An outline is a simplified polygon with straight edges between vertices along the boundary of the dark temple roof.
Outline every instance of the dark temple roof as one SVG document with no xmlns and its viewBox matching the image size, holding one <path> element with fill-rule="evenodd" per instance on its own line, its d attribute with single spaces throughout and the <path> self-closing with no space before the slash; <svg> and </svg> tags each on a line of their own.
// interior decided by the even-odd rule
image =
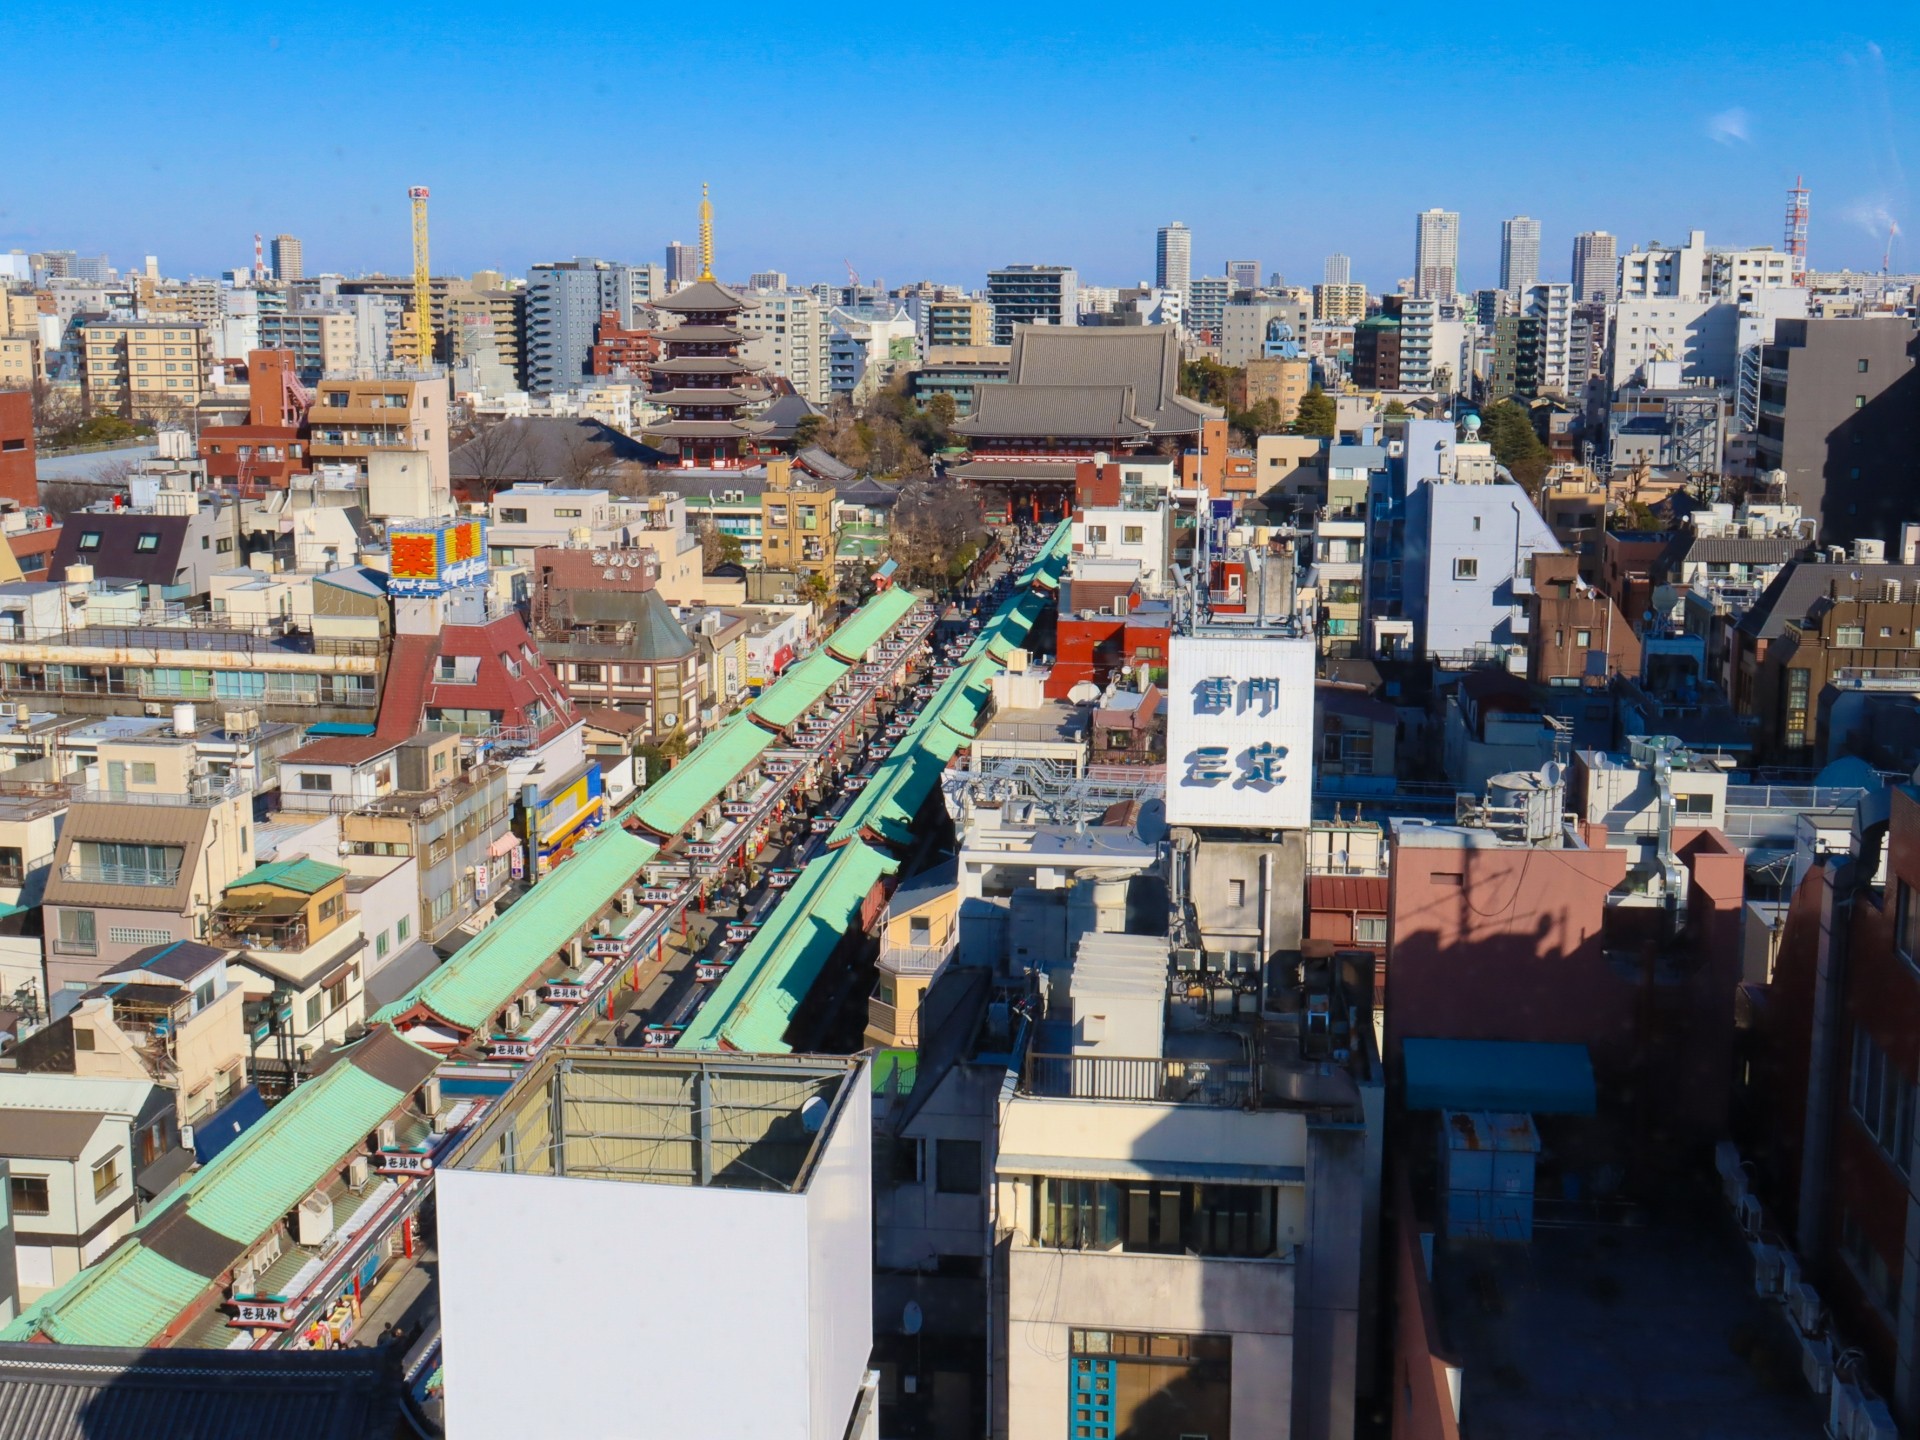
<svg viewBox="0 0 1920 1440">
<path fill-rule="evenodd" d="M 269 1440 L 364 1440 L 400 1434 L 400 1347 L 252 1351 L 113 1348 L 25 1343 L 0 1343 L 0 1434 L 12 1440 Z"/>
</svg>

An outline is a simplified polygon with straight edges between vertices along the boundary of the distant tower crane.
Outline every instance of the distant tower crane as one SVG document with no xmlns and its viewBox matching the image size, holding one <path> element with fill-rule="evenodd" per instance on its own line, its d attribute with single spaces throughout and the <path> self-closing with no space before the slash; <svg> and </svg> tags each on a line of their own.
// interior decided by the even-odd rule
<svg viewBox="0 0 1920 1440">
<path fill-rule="evenodd" d="M 419 364 L 423 369 L 432 363 L 434 350 L 430 309 L 431 299 L 427 207 L 429 192 L 426 186 L 416 186 L 409 189 L 412 213 L 414 317 L 415 345 Z"/>
<path fill-rule="evenodd" d="M 1809 191 L 1804 187 L 1804 176 L 1797 176 L 1795 186 L 1789 189 L 1784 234 L 1785 248 L 1790 258 L 1791 283 L 1798 285 L 1805 283 L 1807 272 L 1807 253 L 1809 210 Z"/>
</svg>

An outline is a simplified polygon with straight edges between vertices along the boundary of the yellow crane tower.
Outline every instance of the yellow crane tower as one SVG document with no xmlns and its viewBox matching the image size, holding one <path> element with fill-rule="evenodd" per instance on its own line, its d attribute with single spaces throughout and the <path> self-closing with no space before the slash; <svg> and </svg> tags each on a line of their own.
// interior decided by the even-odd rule
<svg viewBox="0 0 1920 1440">
<path fill-rule="evenodd" d="M 434 356 L 433 330 L 431 316 L 431 290 L 429 256 L 427 206 L 430 191 L 424 186 L 416 186 L 409 189 L 412 213 L 413 259 L 414 336 L 417 361 L 423 369 L 432 363 Z"/>
</svg>

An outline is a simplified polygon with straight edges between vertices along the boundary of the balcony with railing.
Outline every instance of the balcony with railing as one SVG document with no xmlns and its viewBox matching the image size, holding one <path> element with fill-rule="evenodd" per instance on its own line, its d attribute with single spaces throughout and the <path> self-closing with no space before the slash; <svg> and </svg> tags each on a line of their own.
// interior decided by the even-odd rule
<svg viewBox="0 0 1920 1440">
<path fill-rule="evenodd" d="M 211 917 L 210 927 L 213 937 L 225 944 L 256 951 L 265 951 L 281 954 L 298 953 L 309 948 L 312 934 L 304 914 L 276 915 L 219 906 Z"/>
<path fill-rule="evenodd" d="M 1243 1109 L 1258 1102 L 1258 1090 L 1252 1065 L 1244 1061 L 1086 1055 L 1030 1054 L 1019 1080 L 1018 1093 L 1038 1097 L 1182 1104 Z"/>
<path fill-rule="evenodd" d="M 79 862 L 70 862 L 60 867 L 60 877 L 68 882 L 155 888 L 169 888 L 177 884 L 181 873 L 179 865 L 170 868 Z"/>
<path fill-rule="evenodd" d="M 76 800 L 96 804 L 191 807 L 208 807 L 241 798 L 251 793 L 245 779 L 237 775 L 206 775 L 190 779 L 186 791 L 144 791 L 89 784 L 75 795 Z"/>
<path fill-rule="evenodd" d="M 879 968 L 901 975 L 932 975 L 937 973 L 953 955 L 957 944 L 957 926 L 950 926 L 942 939 L 920 944 L 895 942 L 883 935 L 878 954 Z"/>
</svg>

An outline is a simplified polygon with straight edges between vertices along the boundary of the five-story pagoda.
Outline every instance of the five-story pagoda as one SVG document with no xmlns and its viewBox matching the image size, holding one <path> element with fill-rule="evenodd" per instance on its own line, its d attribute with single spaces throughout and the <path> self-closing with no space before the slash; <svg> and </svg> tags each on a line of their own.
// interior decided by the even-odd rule
<svg viewBox="0 0 1920 1440">
<path fill-rule="evenodd" d="M 741 416 L 741 409 L 769 398 L 755 370 L 738 356 L 747 337 L 732 324 L 734 317 L 751 307 L 749 299 L 715 281 L 712 271 L 712 208 L 703 184 L 699 231 L 700 275 L 695 282 L 652 304 L 652 309 L 681 317 L 679 326 L 659 333 L 665 356 L 652 364 L 653 402 L 669 409 L 672 419 L 648 431 L 677 450 L 680 468 L 740 469 L 761 463 L 759 439 L 773 427 Z"/>
</svg>

